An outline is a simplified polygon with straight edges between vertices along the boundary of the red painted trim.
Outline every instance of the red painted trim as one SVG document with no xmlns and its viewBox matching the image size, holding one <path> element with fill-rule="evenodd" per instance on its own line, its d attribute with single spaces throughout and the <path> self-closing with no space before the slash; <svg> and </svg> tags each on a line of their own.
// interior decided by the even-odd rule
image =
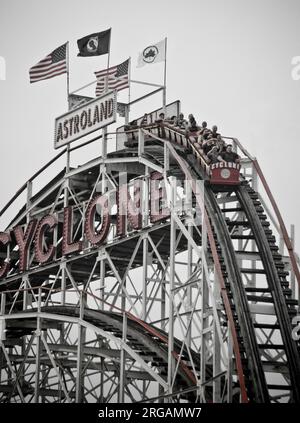
<svg viewBox="0 0 300 423">
<path fill-rule="evenodd" d="M 223 299 L 225 310 L 229 324 L 230 329 L 233 342 L 233 350 L 235 355 L 237 371 L 241 392 L 241 399 L 242 403 L 248 403 L 249 401 L 246 388 L 241 358 L 235 325 L 229 300 L 227 294 L 227 292 L 218 256 L 215 242 L 212 230 L 206 210 L 201 198 L 195 185 L 195 182 L 184 160 L 178 155 L 170 142 L 162 139 L 161 138 L 149 133 L 150 136 L 164 142 L 168 142 L 170 150 L 182 169 L 188 181 L 190 181 L 192 185 L 192 189 L 194 193 L 200 209 L 203 211 L 210 245 L 218 277 L 221 287 L 221 294 Z M 147 130 L 143 132 L 147 134 Z"/>
<path fill-rule="evenodd" d="M 296 278 L 298 283 L 300 289 L 300 274 L 298 266 L 296 260 L 293 247 L 291 242 L 286 228 L 280 212 L 276 202 L 273 196 L 269 186 L 259 165 L 256 159 L 253 162 L 255 168 L 265 189 L 266 192 L 271 203 L 278 221 L 284 240 L 286 246 L 288 251 L 292 266 Z"/>
<path fill-rule="evenodd" d="M 179 157 L 175 150 L 171 147 L 173 151 L 171 152 L 180 165 L 186 176 L 188 180 L 192 181 L 192 189 L 194 193 L 200 208 L 204 213 L 204 217 L 207 229 L 207 232 L 212 253 L 216 270 L 220 284 L 221 288 L 221 294 L 223 299 L 224 305 L 230 328 L 233 342 L 233 348 L 236 360 L 236 364 L 238 377 L 241 391 L 241 399 L 244 404 L 249 402 L 246 388 L 245 381 L 241 359 L 238 340 L 232 312 L 227 294 L 225 283 L 221 269 L 221 267 L 218 256 L 215 242 L 212 230 L 207 213 L 205 206 L 199 199 L 199 194 L 196 189 L 194 180 L 183 160 Z"/>
<path fill-rule="evenodd" d="M 280 212 L 276 202 L 273 196 L 270 188 L 261 169 L 257 160 L 252 156 L 250 154 L 243 146 L 238 139 L 232 138 L 234 142 L 239 148 L 245 156 L 249 158 L 252 162 L 263 185 L 274 211 L 278 221 L 283 237 L 291 262 L 294 273 L 298 283 L 300 289 L 300 274 L 299 270 L 295 256 L 294 249 L 292 245 L 286 228 Z"/>
<path fill-rule="evenodd" d="M 131 320 L 136 322 L 140 325 L 149 333 L 161 340 L 164 344 L 168 345 L 168 338 L 142 320 L 138 318 L 129 312 L 122 309 L 117 306 L 113 306 L 109 303 L 95 295 L 87 292 L 87 294 L 103 303 L 108 305 L 112 308 L 126 314 Z M 193 373 L 186 365 L 176 352 L 172 350 L 172 354 L 179 363 L 180 368 L 181 367 L 193 384 L 197 385 L 197 381 Z"/>
</svg>

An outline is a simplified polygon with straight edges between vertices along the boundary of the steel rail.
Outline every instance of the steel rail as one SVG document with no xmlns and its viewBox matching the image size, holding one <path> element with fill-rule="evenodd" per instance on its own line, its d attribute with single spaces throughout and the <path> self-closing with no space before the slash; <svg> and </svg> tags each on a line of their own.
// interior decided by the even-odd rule
<svg viewBox="0 0 300 423">
<path fill-rule="evenodd" d="M 233 347 L 236 359 L 236 363 L 242 398 L 242 402 L 248 402 L 249 398 L 247 392 L 241 357 L 235 324 L 227 291 L 221 268 L 213 233 L 212 227 L 209 220 L 209 212 L 207 211 L 206 206 L 197 192 L 196 185 L 193 175 L 187 165 L 185 160 L 181 158 L 173 146 L 171 142 L 167 141 L 161 136 L 165 130 L 186 138 L 182 144 L 193 151 L 195 157 L 197 152 L 188 136 L 167 125 L 154 125 L 153 128 L 161 129 L 158 136 L 151 132 L 147 132 L 144 128 L 143 132 L 151 137 L 167 144 L 170 151 L 176 160 L 186 177 L 190 182 L 197 201 L 200 208 L 204 213 L 204 217 L 207 228 L 208 235 L 216 270 L 221 287 L 221 293 L 233 341 Z M 276 282 L 274 285 L 276 313 L 283 332 L 284 345 L 287 346 L 287 355 L 289 354 L 288 360 L 291 364 L 292 385 L 297 387 L 297 381 L 300 377 L 300 365 L 296 363 L 295 345 L 291 343 L 291 337 L 288 337 L 288 330 L 290 330 L 290 324 L 282 291 L 278 292 L 280 287 Z M 293 270 L 300 287 L 300 275 L 293 247 L 290 240 L 280 212 L 271 191 L 256 159 L 251 156 L 243 147 L 237 139 L 232 138 L 243 154 L 251 160 L 264 187 L 276 215 L 290 258 Z M 27 187 L 29 183 L 35 179 L 68 150 L 66 148 L 53 158 L 29 179 L 18 191 L 15 195 L 4 207 L 0 212 L 0 217 L 7 209 Z M 168 338 L 153 327 L 122 309 L 119 310 L 125 313 L 154 337 L 157 337 L 161 342 L 166 343 Z M 266 266 L 269 266 L 268 273 L 269 279 L 275 277 L 274 270 L 269 262 L 270 257 L 267 257 L 269 251 L 266 245 L 262 245 Z M 181 368 L 189 379 L 195 384 L 197 382 L 193 374 L 186 365 L 182 362 Z M 101 136 L 97 137 L 71 149 L 68 151 L 74 151 L 101 138 Z M 204 172 L 207 173 L 207 163 L 203 166 L 201 155 L 198 154 L 197 161 Z M 255 218 L 249 211 L 251 207 L 244 198 L 244 204 L 245 208 L 249 213 L 248 219 Z M 260 241 L 259 234 L 257 227 L 258 223 L 254 222 L 252 227 Z M 300 388 L 295 394 L 295 400 L 300 401 Z M 177 361 L 182 358 L 173 350 L 173 355 Z M 240 302 L 244 303 L 244 298 L 240 295 Z M 243 193 L 242 189 L 237 188 L 237 191 Z M 265 389 L 261 387 L 261 393 Z M 258 379 L 262 381 L 261 375 Z M 250 344 L 254 341 L 250 339 Z M 222 218 L 220 221 L 222 227 Z M 227 246 L 232 245 L 227 243 Z"/>
<path fill-rule="evenodd" d="M 258 347 L 253 323 L 246 294 L 244 288 L 243 282 L 230 236 L 221 211 L 212 191 L 208 185 L 206 191 L 207 207 L 211 208 L 210 215 L 214 223 L 214 228 L 219 235 L 218 237 L 226 263 L 226 268 L 230 276 L 229 280 L 236 308 L 239 323 L 245 344 L 247 358 L 249 367 L 251 371 L 253 386 L 249 386 L 252 392 L 254 387 L 254 398 L 256 402 L 266 403 L 270 401 L 266 380 L 261 361 L 260 353 Z"/>
<path fill-rule="evenodd" d="M 291 380 L 293 381 L 292 385 L 296 402 L 300 402 L 300 388 L 298 388 L 298 382 L 300 379 L 300 371 L 299 356 L 296 345 L 291 338 L 291 326 L 283 294 L 280 288 L 280 282 L 274 283 L 278 275 L 275 266 L 272 267 L 273 260 L 267 245 L 263 245 L 260 238 L 262 231 L 255 226 L 256 211 L 253 207 L 252 213 L 249 213 L 249 208 L 251 208 L 251 204 L 244 199 L 243 206 L 247 211 L 248 219 L 252 222 L 251 227 L 256 234 L 256 241 L 260 246 L 264 254 L 264 263 L 272 289 L 274 295 L 274 299 L 276 314 L 281 326 L 282 337 L 287 351 L 288 361 L 290 368 Z M 294 254 L 292 245 L 287 233 L 283 220 L 273 196 L 264 176 L 256 159 L 252 157 L 237 139 L 233 139 L 244 155 L 246 155 L 252 162 L 261 180 L 269 198 L 278 220 L 290 257 L 293 269 L 297 278 L 298 284 L 300 280 L 298 268 Z M 256 367 L 258 371 L 258 381 L 260 381 L 261 392 L 265 401 L 268 397 L 266 382 L 261 364 L 259 362 L 259 353 L 256 351 L 255 357 L 258 358 L 256 361 Z M 255 341 L 255 336 L 253 323 L 250 332 L 250 338 Z M 257 342 L 252 343 L 257 350 Z M 242 192 L 241 187 L 238 192 Z"/>
<path fill-rule="evenodd" d="M 233 349 L 235 354 L 237 371 L 241 392 L 241 399 L 243 403 L 248 403 L 249 401 L 245 381 L 245 376 L 244 376 L 239 343 L 238 341 L 236 329 L 231 308 L 219 259 L 211 225 L 209 219 L 205 206 L 197 190 L 195 182 L 189 169 L 186 163 L 178 154 L 170 142 L 153 134 L 153 133 L 143 130 L 146 135 L 153 137 L 162 142 L 167 142 L 169 149 L 181 168 L 190 184 L 196 198 L 196 200 L 200 208 L 203 212 L 205 222 L 209 241 L 219 282 L 221 287 L 221 294 L 231 333 L 233 344 Z"/>
<path fill-rule="evenodd" d="M 253 162 L 255 168 L 265 189 L 266 192 L 271 203 L 278 221 L 283 237 L 291 262 L 294 273 L 298 283 L 300 289 L 300 274 L 296 259 L 294 250 L 285 225 L 283 219 L 276 202 L 273 196 L 270 188 L 258 163 L 256 159 Z"/>
<path fill-rule="evenodd" d="M 280 229 L 289 255 L 294 273 L 298 284 L 300 289 L 300 273 L 299 269 L 295 255 L 295 252 L 288 234 L 286 227 L 279 209 L 271 190 L 256 158 L 253 157 L 243 146 L 237 138 L 231 138 L 243 153 L 246 156 L 251 160 L 256 170 L 258 175 L 272 206 L 279 224 Z M 227 136 L 223 138 L 228 138 Z"/>
<path fill-rule="evenodd" d="M 66 153 L 67 153 L 68 149 L 66 148 L 59 153 L 55 156 L 43 166 L 28 179 L 18 190 L 14 195 L 5 205 L 0 211 L 0 218 L 10 206 L 26 189 L 29 183 L 33 182 L 37 177 L 47 169 L 54 163 L 62 156 Z M 74 147 L 70 148 L 69 151 L 70 152 L 74 151 L 82 147 L 92 143 L 101 138 L 102 138 L 102 134 L 84 143 Z"/>
<path fill-rule="evenodd" d="M 129 319 L 138 323 L 142 327 L 150 334 L 159 339 L 167 346 L 168 344 L 168 337 L 156 328 L 150 325 L 144 321 L 135 316 L 131 313 L 117 306 L 112 305 L 99 297 L 91 293 L 87 292 L 87 294 L 96 299 L 100 301 L 104 304 L 106 304 L 122 313 L 125 313 Z M 179 355 L 173 350 L 173 355 L 176 360 L 190 379 L 192 383 L 196 384 L 197 383 L 196 379 L 194 375 L 185 364 L 181 360 Z"/>
<path fill-rule="evenodd" d="M 300 366 L 299 355 L 296 343 L 291 337 L 292 328 L 284 296 L 282 291 L 278 274 L 269 246 L 267 239 L 256 212 L 255 208 L 244 187 L 240 186 L 236 190 L 240 202 L 246 214 L 255 238 L 256 243 L 266 272 L 268 282 L 274 302 L 274 307 L 278 322 L 280 326 L 280 330 L 287 357 L 287 362 L 290 372 L 291 385 L 294 393 L 294 402 L 300 402 L 300 387 L 299 383 L 300 379 Z"/>
<path fill-rule="evenodd" d="M 168 339 L 167 335 L 153 326 L 148 324 L 142 320 L 138 318 L 131 313 L 117 306 L 110 303 L 90 292 L 86 291 L 80 291 L 84 294 L 91 297 L 112 308 L 119 312 L 121 316 L 124 312 L 130 320 L 135 322 L 145 330 L 152 336 L 158 338 L 163 344 L 168 345 Z M 62 291 L 60 288 L 52 289 L 45 286 L 37 286 L 30 288 L 24 288 L 17 290 L 5 290 L 0 293 L 5 294 L 20 292 L 31 292 L 36 290 L 39 291 L 48 291 L 52 294 L 58 293 Z M 180 367 L 190 380 L 192 384 L 197 384 L 197 381 L 193 373 L 186 365 L 182 360 L 179 354 L 174 350 L 172 355 L 179 364 Z M 67 291 L 70 292 L 78 293 L 78 291 L 72 289 Z"/>
<path fill-rule="evenodd" d="M 140 342 L 144 341 L 142 334 L 152 340 L 150 341 L 156 345 L 155 353 L 159 355 L 159 345 L 157 341 L 158 338 L 161 342 L 161 351 L 165 356 L 165 361 L 167 356 L 168 338 L 166 333 L 146 323 L 140 319 L 116 306 L 113 307 L 121 313 L 117 314 L 113 312 L 108 312 L 101 310 L 85 309 L 84 314 L 84 321 L 89 322 L 95 325 L 95 319 L 101 320 L 100 315 L 105 322 L 108 318 L 111 322 L 115 322 L 115 328 L 121 329 L 123 312 L 129 318 L 128 322 L 129 326 L 133 332 L 136 332 L 136 337 Z M 67 316 L 79 316 L 79 310 L 74 308 L 74 306 L 67 305 L 63 306 L 58 305 L 56 306 L 49 306 L 41 307 L 40 313 L 46 313 L 45 316 L 50 313 L 50 314 Z M 189 380 L 193 391 L 197 388 L 197 381 L 194 375 L 184 362 L 180 355 L 174 350 L 172 355 L 179 363 L 180 375 L 181 377 L 185 376 Z M 12 314 L 8 316 L 1 316 L 0 318 L 6 318 L 10 320 L 18 319 L 19 313 L 23 321 L 28 314 L 28 318 L 31 318 L 32 314 L 37 311 L 33 309 L 25 312 Z M 182 346 L 182 342 L 175 338 L 175 346 L 180 351 Z M 90 295 L 107 304 L 109 304 L 96 296 L 87 292 L 83 293 Z M 197 355 L 194 351 L 193 354 L 194 358 L 198 359 Z M 117 327 L 116 322 L 119 322 L 119 328 Z M 138 329 L 138 328 L 142 329 L 142 332 Z M 71 290 L 67 292 L 73 292 Z"/>
<path fill-rule="evenodd" d="M 273 263 L 272 255 L 269 254 L 268 259 L 264 260 L 267 270 L 268 277 L 274 293 L 274 300 L 276 312 L 281 328 L 282 336 L 287 353 L 295 399 L 296 403 L 300 401 L 300 389 L 297 384 L 300 378 L 300 371 L 299 356 L 295 342 L 293 342 L 290 335 L 291 331 L 291 327 L 284 297 L 278 282 L 274 284 L 274 281 L 278 275 L 275 267 L 269 263 Z M 269 187 L 257 161 L 246 150 L 237 139 L 233 139 L 244 155 L 246 155 L 252 162 L 261 180 L 277 217 L 291 261 L 292 266 L 299 285 L 300 287 L 300 278 L 299 271 L 294 253 L 293 248 L 277 205 Z M 262 367 L 259 361 L 259 354 L 257 350 L 254 355 L 256 359 L 256 368 L 258 375 L 257 380 L 260 386 L 260 392 L 265 402 L 269 397 L 267 390 L 266 381 L 264 376 Z M 253 324 L 248 326 L 251 344 L 257 349 L 257 342 L 255 342 L 255 336 Z M 256 241 L 261 244 L 260 247 L 264 251 L 265 255 L 269 252 L 268 248 L 260 243 L 260 231 L 256 232 Z M 244 202 L 243 205 L 247 211 L 249 222 L 252 215 L 249 211 L 250 205 Z M 167 131 L 177 132 L 173 128 L 169 128 L 167 124 Z M 200 166 L 207 174 L 207 168 L 206 170 L 200 161 Z M 252 221 L 252 229 L 256 230 L 255 223 L 256 222 Z M 190 149 L 192 145 L 188 136 L 187 139 Z M 256 215 L 256 211 L 253 207 L 253 220 Z M 175 137 L 172 141 L 178 142 Z M 195 149 L 192 149 L 194 155 L 195 157 Z M 244 301 L 244 306 L 248 301 Z M 177 131 L 183 136 L 182 132 Z M 164 133 L 167 132 L 163 128 Z M 245 297 L 245 293 L 241 295 Z M 161 127 L 165 126 L 163 123 Z"/>
<path fill-rule="evenodd" d="M 138 323 L 142 327 L 150 334 L 159 339 L 168 347 L 168 338 L 165 333 L 164 333 L 153 326 L 149 324 L 135 316 L 131 313 L 117 306 L 112 305 L 99 297 L 91 293 L 86 293 L 96 299 L 100 301 L 104 304 L 106 304 L 122 313 L 125 313 L 129 319 Z M 180 357 L 176 351 L 173 351 L 173 355 L 176 360 L 190 379 L 192 383 L 196 384 L 197 381 L 193 373 L 189 369 L 182 361 Z"/>
</svg>

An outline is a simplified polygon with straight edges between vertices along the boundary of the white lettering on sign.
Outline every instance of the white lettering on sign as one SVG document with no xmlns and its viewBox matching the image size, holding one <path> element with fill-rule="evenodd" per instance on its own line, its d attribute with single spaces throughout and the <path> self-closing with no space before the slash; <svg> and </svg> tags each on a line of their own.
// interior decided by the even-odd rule
<svg viewBox="0 0 300 423">
<path fill-rule="evenodd" d="M 86 135 L 110 124 L 116 121 L 116 92 L 111 92 L 95 99 L 55 119 L 55 135 L 54 146 L 56 149 L 72 142 Z"/>
</svg>

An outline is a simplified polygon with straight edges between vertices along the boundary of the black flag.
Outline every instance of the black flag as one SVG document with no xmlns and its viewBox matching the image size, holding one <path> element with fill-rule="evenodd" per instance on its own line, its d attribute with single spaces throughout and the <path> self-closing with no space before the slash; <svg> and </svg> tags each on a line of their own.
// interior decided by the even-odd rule
<svg viewBox="0 0 300 423">
<path fill-rule="evenodd" d="M 86 36 L 76 41 L 78 45 L 79 51 L 78 56 L 96 56 L 106 54 L 109 52 L 110 45 L 110 41 L 111 29 Z"/>
</svg>

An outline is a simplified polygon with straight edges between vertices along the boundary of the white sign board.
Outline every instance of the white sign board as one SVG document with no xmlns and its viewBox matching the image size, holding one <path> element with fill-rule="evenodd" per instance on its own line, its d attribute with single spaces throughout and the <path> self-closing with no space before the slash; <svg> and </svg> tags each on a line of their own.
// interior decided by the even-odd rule
<svg viewBox="0 0 300 423">
<path fill-rule="evenodd" d="M 81 106 L 55 119 L 55 133 L 54 148 L 56 149 L 72 142 L 103 127 L 104 127 L 116 121 L 116 92 L 112 92 L 104 95 L 84 104 Z"/>
</svg>

